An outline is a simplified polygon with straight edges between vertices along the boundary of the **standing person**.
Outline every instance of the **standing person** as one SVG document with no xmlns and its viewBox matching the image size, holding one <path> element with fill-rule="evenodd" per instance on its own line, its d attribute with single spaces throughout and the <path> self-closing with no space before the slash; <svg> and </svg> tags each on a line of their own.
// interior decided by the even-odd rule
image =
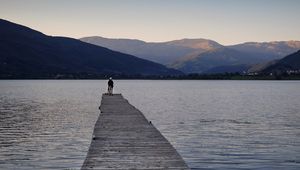
<svg viewBox="0 0 300 170">
<path fill-rule="evenodd" d="M 112 79 L 112 77 L 110 77 L 108 83 L 108 93 L 109 95 L 113 95 L 113 89 L 114 83 Z"/>
</svg>

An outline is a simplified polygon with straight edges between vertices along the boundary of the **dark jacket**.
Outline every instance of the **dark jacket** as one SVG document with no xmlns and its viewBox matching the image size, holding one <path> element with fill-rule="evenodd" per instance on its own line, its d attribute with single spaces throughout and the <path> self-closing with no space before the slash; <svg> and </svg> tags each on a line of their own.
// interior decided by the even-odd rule
<svg viewBox="0 0 300 170">
<path fill-rule="evenodd" d="M 114 86 L 114 82 L 111 80 L 108 81 L 108 86 L 113 87 Z"/>
</svg>

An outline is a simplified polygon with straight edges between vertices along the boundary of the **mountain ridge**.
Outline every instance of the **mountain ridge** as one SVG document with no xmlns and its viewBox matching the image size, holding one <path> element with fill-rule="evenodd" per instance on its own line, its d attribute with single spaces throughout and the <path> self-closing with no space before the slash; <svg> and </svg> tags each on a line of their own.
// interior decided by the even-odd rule
<svg viewBox="0 0 300 170">
<path fill-rule="evenodd" d="M 11 77 L 50 77 L 61 74 L 94 74 L 122 74 L 133 75 L 137 74 L 146 75 L 178 75 L 182 74 L 181 72 L 171 69 L 166 68 L 165 66 L 130 55 L 111 50 L 107 48 L 101 47 L 80 41 L 76 39 L 66 37 L 48 36 L 40 32 L 34 30 L 30 28 L 1 19 L 0 20 L 0 78 Z"/>
<path fill-rule="evenodd" d="M 300 50 L 287 56 L 275 62 L 260 70 L 260 72 L 265 73 L 276 73 L 274 74 L 280 73 L 278 74 L 286 73 L 290 72 L 291 73 L 297 72 L 300 73 Z"/>
<path fill-rule="evenodd" d="M 170 41 L 154 43 L 136 40 L 133 41 L 139 41 L 143 43 L 143 47 L 137 46 L 131 47 L 129 46 L 123 47 L 113 44 L 119 41 L 119 39 L 113 39 L 109 45 L 99 39 L 99 41 L 90 37 L 79 40 L 97 45 L 101 45 L 111 49 L 130 54 L 135 54 L 135 56 L 154 61 L 165 65 L 171 68 L 178 69 L 186 73 L 202 73 L 207 71 L 198 67 L 195 61 L 200 60 L 208 53 L 221 49 L 235 50 L 235 54 L 232 52 L 232 57 L 227 55 L 229 60 L 239 54 L 241 59 L 240 64 L 245 65 L 258 64 L 280 59 L 287 55 L 300 49 L 300 41 L 282 41 L 260 42 L 249 42 L 227 46 L 222 45 L 213 40 L 198 38 L 200 39 L 191 39 L 187 38 L 183 39 Z M 224 72 L 237 69 L 232 69 L 231 66 L 235 68 L 246 68 L 245 66 L 237 67 L 237 65 L 233 63 L 229 65 L 225 65 L 221 61 L 224 61 L 224 54 L 220 53 L 215 53 L 216 57 L 220 58 L 220 63 L 211 62 L 215 63 L 215 67 L 219 67 L 228 68 L 228 70 L 215 68 L 215 70 L 224 70 Z M 130 44 L 131 39 L 121 39 L 122 41 L 126 40 L 127 44 Z M 249 62 L 243 55 L 253 59 L 254 60 Z M 195 69 L 188 69 L 184 66 L 186 65 Z M 207 65 L 212 63 L 206 61 Z M 243 72 L 248 70 L 239 70 Z M 153 48 L 153 44 L 157 45 Z M 135 49 L 132 51 L 129 49 Z M 209 70 L 214 68 L 208 68 Z"/>
<path fill-rule="evenodd" d="M 119 51 L 124 53 L 129 54 L 145 59 L 162 64 L 166 65 L 170 64 L 167 62 L 175 60 L 183 55 L 194 50 L 191 49 L 186 47 L 182 47 L 174 46 L 163 43 L 146 42 L 144 41 L 129 39 L 110 39 L 97 36 L 92 36 L 94 37 L 85 37 L 80 39 L 81 41 L 89 43 L 100 46 L 106 47 L 113 50 Z"/>
</svg>

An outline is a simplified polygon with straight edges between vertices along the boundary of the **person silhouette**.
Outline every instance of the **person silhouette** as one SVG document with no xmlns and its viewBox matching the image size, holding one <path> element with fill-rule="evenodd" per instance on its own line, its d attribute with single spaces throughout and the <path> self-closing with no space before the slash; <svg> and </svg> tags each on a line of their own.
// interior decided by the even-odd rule
<svg viewBox="0 0 300 170">
<path fill-rule="evenodd" d="M 112 77 L 110 77 L 108 83 L 108 95 L 113 95 L 113 89 L 114 83 L 112 79 Z"/>
</svg>

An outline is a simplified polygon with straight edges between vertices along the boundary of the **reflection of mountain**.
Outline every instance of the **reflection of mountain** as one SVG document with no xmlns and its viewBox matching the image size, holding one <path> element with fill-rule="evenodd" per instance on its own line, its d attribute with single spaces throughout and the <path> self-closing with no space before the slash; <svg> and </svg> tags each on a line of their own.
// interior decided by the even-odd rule
<svg viewBox="0 0 300 170">
<path fill-rule="evenodd" d="M 63 37 L 55 37 L 47 36 L 41 33 L 26 27 L 9 22 L 4 20 L 0 20 L 0 77 L 51 77 L 58 74 L 109 74 L 113 73 L 122 74 L 166 75 L 173 74 L 180 74 L 180 72 L 167 68 L 164 66 L 142 59 L 130 55 L 117 52 L 101 47 L 89 44 L 75 39 Z"/>
<path fill-rule="evenodd" d="M 223 46 L 216 42 L 211 40 L 201 39 L 185 39 L 159 43 L 148 43 L 143 41 L 126 39 L 111 39 L 99 37 L 87 37 L 80 40 L 97 45 L 103 46 L 114 50 L 134 55 L 144 59 L 147 59 L 161 63 L 188 73 L 196 72 L 199 73 L 206 73 L 215 72 L 213 73 L 236 72 L 247 71 L 250 65 L 263 63 L 282 58 L 283 57 L 300 49 L 300 41 L 292 41 L 272 42 L 258 43 L 254 42 L 246 43 L 230 46 Z"/>
<path fill-rule="evenodd" d="M 268 73 L 273 72 L 273 73 L 282 72 L 288 72 L 288 71 L 292 72 L 296 71 L 300 72 L 300 49 L 298 52 L 291 54 L 287 56 L 280 60 L 279 60 L 272 64 L 262 69 L 262 72 Z"/>
</svg>

